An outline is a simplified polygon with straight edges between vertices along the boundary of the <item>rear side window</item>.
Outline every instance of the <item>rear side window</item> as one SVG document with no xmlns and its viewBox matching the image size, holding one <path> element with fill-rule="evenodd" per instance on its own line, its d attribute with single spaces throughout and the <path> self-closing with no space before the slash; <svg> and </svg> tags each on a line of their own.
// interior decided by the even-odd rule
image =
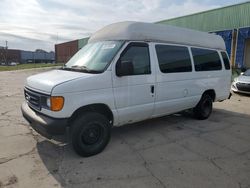
<svg viewBox="0 0 250 188">
<path fill-rule="evenodd" d="M 164 45 L 157 45 L 155 46 L 158 59 L 159 65 L 161 72 L 166 73 L 171 73 L 186 72 L 190 72 L 192 71 L 192 67 L 191 62 L 190 55 L 187 47 L 178 46 Z"/>
<path fill-rule="evenodd" d="M 226 71 L 227 70 L 231 69 L 230 68 L 230 64 L 227 54 L 225 52 L 221 52 L 221 53 L 223 60 Z"/>
<path fill-rule="evenodd" d="M 214 50 L 201 49 L 197 48 L 192 48 L 192 52 L 194 60 L 195 70 L 198 71 L 212 71 L 221 70 L 222 68 L 222 66 L 220 58 L 218 52 Z"/>
</svg>

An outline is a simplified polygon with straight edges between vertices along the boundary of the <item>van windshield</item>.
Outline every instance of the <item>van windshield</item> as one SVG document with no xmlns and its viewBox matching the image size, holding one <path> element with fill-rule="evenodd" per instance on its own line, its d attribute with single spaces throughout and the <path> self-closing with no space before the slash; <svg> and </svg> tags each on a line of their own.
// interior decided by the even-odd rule
<svg viewBox="0 0 250 188">
<path fill-rule="evenodd" d="M 68 70 L 85 72 L 90 73 L 100 73 L 104 71 L 110 63 L 124 42 L 125 41 L 102 41 L 100 42 L 90 43 L 85 46 L 74 55 L 62 68 L 63 69 Z"/>
</svg>

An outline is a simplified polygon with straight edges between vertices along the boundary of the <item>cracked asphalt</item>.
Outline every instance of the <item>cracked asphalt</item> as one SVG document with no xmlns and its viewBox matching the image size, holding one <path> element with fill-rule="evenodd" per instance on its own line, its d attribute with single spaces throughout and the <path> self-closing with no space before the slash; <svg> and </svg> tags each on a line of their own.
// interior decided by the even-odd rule
<svg viewBox="0 0 250 188">
<path fill-rule="evenodd" d="M 23 100 L 23 88 L 25 77 L 45 70 L 41 69 L 33 70 L 26 70 L 0 73 L 0 98 L 1 102 L 0 109 L 0 188 L 5 187 L 37 187 L 102 187 L 113 188 L 126 187 L 159 188 L 163 187 L 186 188 L 250 188 L 250 96 L 238 95 L 234 94 L 231 99 L 220 103 L 215 103 L 212 115 L 208 120 L 202 121 L 195 120 L 187 113 L 176 114 L 123 127 L 113 128 L 111 141 L 107 147 L 101 154 L 87 158 L 82 158 L 76 155 L 68 142 L 68 136 L 59 137 L 54 140 L 47 140 L 29 128 L 28 123 L 22 118 L 20 107 Z"/>
</svg>

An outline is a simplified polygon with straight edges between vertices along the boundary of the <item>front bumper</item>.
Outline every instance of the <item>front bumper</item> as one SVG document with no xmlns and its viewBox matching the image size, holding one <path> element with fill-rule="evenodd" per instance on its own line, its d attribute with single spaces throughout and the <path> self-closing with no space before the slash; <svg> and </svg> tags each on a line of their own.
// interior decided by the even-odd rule
<svg viewBox="0 0 250 188">
<path fill-rule="evenodd" d="M 43 136 L 48 138 L 51 139 L 53 135 L 60 135 L 65 133 L 67 125 L 68 119 L 61 119 L 49 117 L 39 113 L 31 109 L 27 103 L 28 102 L 23 102 L 21 109 L 23 116 L 29 123 L 32 128 L 36 131 Z"/>
<path fill-rule="evenodd" d="M 250 83 L 235 82 L 233 82 L 231 86 L 231 90 L 237 93 L 239 93 L 250 94 Z"/>
</svg>

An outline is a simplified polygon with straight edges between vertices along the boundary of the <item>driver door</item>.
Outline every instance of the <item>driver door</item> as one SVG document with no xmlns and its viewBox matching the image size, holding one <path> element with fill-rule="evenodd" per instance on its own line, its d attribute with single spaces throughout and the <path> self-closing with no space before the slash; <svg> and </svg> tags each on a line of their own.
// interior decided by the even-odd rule
<svg viewBox="0 0 250 188">
<path fill-rule="evenodd" d="M 154 66 L 152 66 L 149 45 L 148 43 L 136 42 L 130 42 L 120 55 L 119 59 L 113 67 L 113 70 L 119 68 L 116 66 L 119 61 L 128 62 L 132 63 L 132 71 L 130 75 L 122 76 L 117 76 L 116 71 L 113 71 L 113 88 L 115 99 L 115 103 L 118 114 L 119 119 L 117 124 L 123 124 L 130 123 L 150 118 L 152 117 L 154 108 L 155 90 L 155 83 Z"/>
</svg>

